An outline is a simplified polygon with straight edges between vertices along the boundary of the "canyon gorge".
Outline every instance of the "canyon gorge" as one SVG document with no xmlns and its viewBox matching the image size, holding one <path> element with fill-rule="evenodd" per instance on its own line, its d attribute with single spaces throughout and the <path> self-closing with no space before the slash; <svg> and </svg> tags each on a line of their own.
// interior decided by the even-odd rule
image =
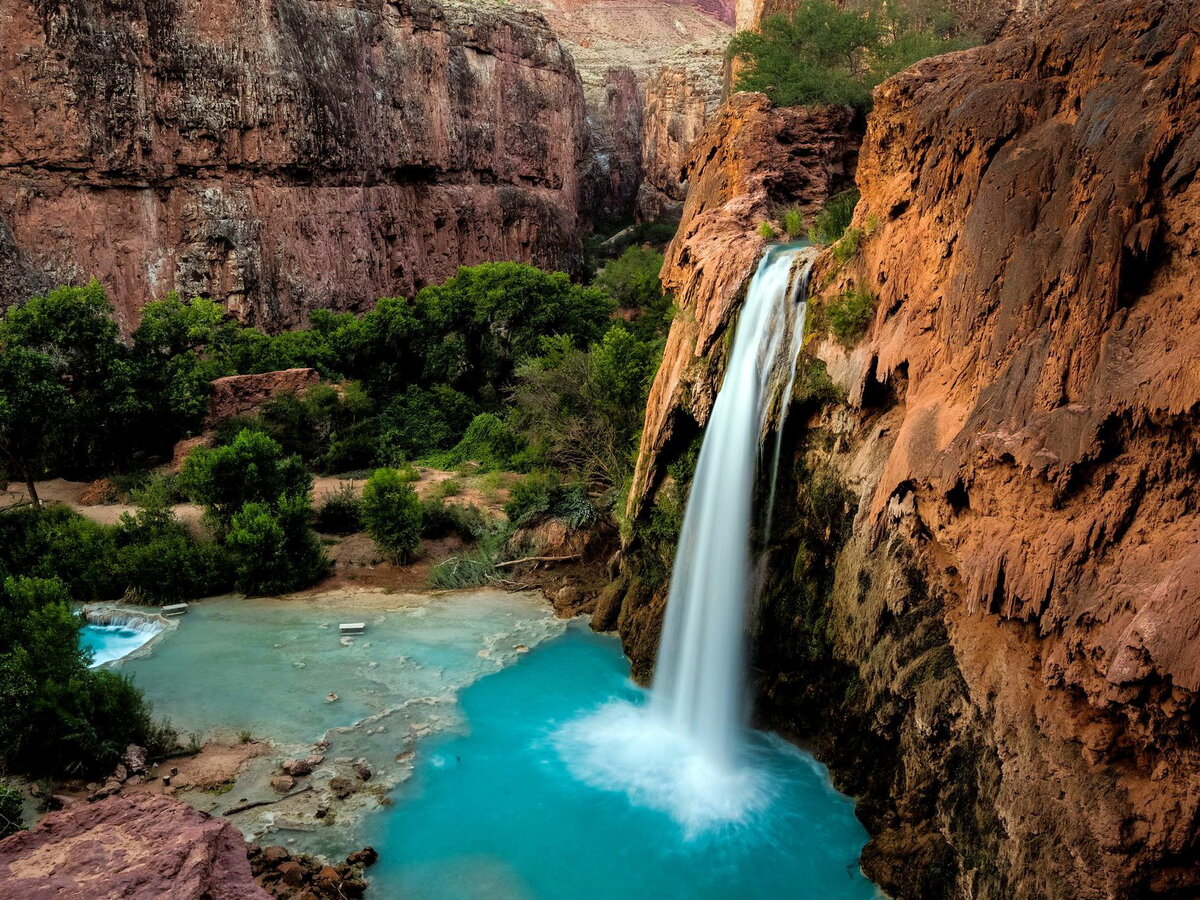
<svg viewBox="0 0 1200 900">
<path fill-rule="evenodd" d="M 49 285 L 98 279 L 115 299 L 122 328 L 133 329 L 141 306 L 170 292 L 215 298 L 242 320 L 273 331 L 303 324 L 312 309 L 358 310 L 452 275 L 458 266 L 505 258 L 573 272 L 580 264 L 581 240 L 595 221 L 632 217 L 645 169 L 653 174 L 647 188 L 679 196 L 674 170 L 685 143 L 718 95 L 725 11 L 669 3 L 633 8 L 602 3 L 509 5 L 418 2 L 354 4 L 263 0 L 254 4 L 172 3 L 111 7 L 89 3 L 6 2 L 0 46 L 4 88 L 0 95 L 0 302 L 11 302 Z M 673 70 L 687 87 L 656 91 L 647 115 L 650 131 L 676 135 L 650 143 L 643 163 L 643 94 L 662 57 L 681 52 Z"/>
<path fill-rule="evenodd" d="M 754 370 L 776 402 L 742 484 L 754 495 L 746 673 L 753 725 L 810 751 L 856 814 L 819 821 L 846 846 L 862 847 L 839 897 L 882 892 L 903 900 L 1184 900 L 1200 894 L 1200 296 L 1200 0 L 955 0 L 945 6 L 977 46 L 919 60 L 875 86 L 868 109 L 839 104 L 777 105 L 764 93 L 736 92 L 728 39 L 801 0 L 517 0 L 511 3 L 417 0 L 0 1 L 0 307 L 62 283 L 102 282 L 123 336 L 132 333 L 146 304 L 172 291 L 212 299 L 240 322 L 273 334 L 304 325 L 315 310 L 369 312 L 380 297 L 408 296 L 472 264 L 509 259 L 582 276 L 593 240 L 636 223 L 678 222 L 659 276 L 672 305 L 642 386 L 648 394 L 626 477 L 579 495 L 612 502 L 611 522 L 581 516 L 580 539 L 530 544 L 491 560 L 496 620 L 443 655 L 445 583 L 392 622 L 390 567 L 376 555 L 336 585 L 349 598 L 378 588 L 368 625 L 420 687 L 383 713 L 367 702 L 353 726 L 321 726 L 348 743 L 343 769 L 371 756 L 363 793 L 417 778 L 421 824 L 472 840 L 471 875 L 503 896 L 584 896 L 603 870 L 612 822 L 601 803 L 539 835 L 530 869 L 598 837 L 588 860 L 549 867 L 525 894 L 493 860 L 492 834 L 556 815 L 523 792 L 554 759 L 579 782 L 642 760 L 522 725 L 514 794 L 488 794 L 490 819 L 439 822 L 436 799 L 498 780 L 472 763 L 504 764 L 484 727 L 423 749 L 431 724 L 397 750 L 401 715 L 436 719 L 461 690 L 473 716 L 522 702 L 559 728 L 577 702 L 563 646 L 576 646 L 596 692 L 635 706 L 657 669 L 683 516 L 719 392 L 725 388 L 759 261 L 784 251 L 804 277 L 801 352 L 784 381 Z M 0 844 L 0 879 L 41 897 L 114 864 L 127 883 L 189 896 L 262 896 L 235 825 L 176 801 L 139 794 L 76 803 Z M 282 393 L 303 397 L 326 377 L 307 367 L 216 379 L 203 440 Z M 397 896 L 449 897 L 446 864 L 390 819 L 364 832 L 399 849 L 374 882 Z M 799 253 L 779 247 L 785 215 L 809 222 L 854 190 L 857 204 L 841 238 Z M 469 459 L 444 456 L 437 473 L 503 517 L 520 490 Z M 322 686 L 300 655 L 281 664 L 312 696 L 286 698 L 307 716 L 359 702 Z M 663 881 L 636 885 L 644 895 L 714 897 L 680 851 Z M 325 619 L 270 625 L 274 651 L 356 609 L 342 596 Z M 571 352 L 570 335 L 532 364 L 499 338 L 520 378 Z M 91 843 L 104 828 L 124 847 L 164 843 L 162 854 L 102 855 Z M 782 867 L 745 894 L 776 897 L 808 872 Z M 797 795 L 832 803 L 823 770 L 814 764 Z M 801 858 L 805 832 L 780 831 L 770 851 Z M 457 665 L 467 671 L 444 697 L 422 680 Z M 558 613 L 591 617 L 565 624 L 517 590 L 540 586 Z M 794 785 L 794 747 L 762 744 Z M 704 659 L 693 656 L 674 688 L 687 701 Z M 166 662 L 141 662 L 166 704 Z M 377 693 L 383 680 L 375 658 L 355 671 Z M 413 476 L 424 503 L 436 488 L 428 468 Z M 169 636 L 167 660 L 202 653 Z M 584 381 L 602 365 L 596 353 L 570 375 Z M 775 366 L 744 350 L 740 372 Z M 633 883 L 640 855 L 612 862 Z M 629 832 L 651 842 L 661 835 L 640 819 Z M 387 352 L 427 353 L 420 337 Z M 778 477 L 760 474 L 779 447 Z M 192 704 L 226 689 L 217 677 Z M 613 875 L 612 895 L 636 896 Z M 361 494 L 365 464 L 348 476 Z"/>
</svg>

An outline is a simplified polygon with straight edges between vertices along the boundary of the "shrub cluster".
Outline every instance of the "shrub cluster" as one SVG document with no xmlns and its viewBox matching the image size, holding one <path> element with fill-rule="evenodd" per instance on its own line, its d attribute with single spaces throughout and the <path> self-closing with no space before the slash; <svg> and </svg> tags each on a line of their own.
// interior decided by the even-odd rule
<svg viewBox="0 0 1200 900">
<path fill-rule="evenodd" d="M 932 3 L 922 2 L 836 4 L 830 0 L 802 0 L 792 13 L 767 16 L 758 30 L 738 32 L 730 43 L 729 54 L 741 63 L 734 89 L 765 92 L 776 105 L 843 104 L 867 110 L 874 86 L 920 59 L 973 45 L 975 38 L 958 27 L 954 15 Z"/>
</svg>

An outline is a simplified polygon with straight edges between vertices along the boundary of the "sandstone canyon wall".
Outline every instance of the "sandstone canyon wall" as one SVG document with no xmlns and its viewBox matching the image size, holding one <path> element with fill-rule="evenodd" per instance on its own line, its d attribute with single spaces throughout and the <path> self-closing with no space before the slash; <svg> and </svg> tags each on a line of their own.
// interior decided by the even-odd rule
<svg viewBox="0 0 1200 900">
<path fill-rule="evenodd" d="M 588 152 L 581 178 L 585 207 L 596 221 L 621 221 L 637 212 L 641 218 L 678 215 L 677 199 L 661 207 L 652 199 L 663 193 L 682 196 L 677 171 L 683 161 L 661 137 L 667 128 L 674 128 L 674 141 L 690 139 L 720 97 L 723 54 L 732 30 L 733 6 L 724 0 L 640 0 L 630 3 L 607 0 L 520 0 L 521 4 L 541 11 L 572 54 L 584 85 L 587 113 Z M 684 80 L 687 87 L 662 86 L 660 71 Z"/>
<path fill-rule="evenodd" d="M 761 721 L 810 741 L 850 793 L 872 834 L 862 864 L 890 893 L 903 898 L 1182 898 L 1200 895 L 1200 516 L 1200 219 L 1200 4 L 1194 0 L 1060 0 L 1034 29 L 1013 29 L 993 44 L 920 63 L 878 88 L 858 171 L 860 249 L 846 264 L 825 253 L 817 265 L 814 329 L 793 398 L 781 492 L 754 628 Z M 665 274 L 681 305 L 651 397 L 630 510 L 644 526 L 667 520 L 723 365 L 722 341 L 757 249 L 749 232 L 764 189 L 748 173 L 789 168 L 787 143 L 739 141 L 753 126 L 744 121 L 694 158 L 693 192 Z M 645 535 L 625 548 L 622 580 L 602 598 L 596 624 L 616 623 L 642 677 L 651 666 L 665 588 L 652 577 L 669 553 Z M 851 292 L 874 296 L 874 316 L 864 337 L 850 348 L 823 336 L 822 317 Z M 784 112 L 734 99 L 765 128 Z M 708 183 L 721 184 L 723 221 L 700 198 Z M 735 168 L 727 161 L 734 151 L 763 154 Z"/>
<path fill-rule="evenodd" d="M 219 299 L 242 319 L 273 329 L 299 324 L 312 308 L 362 309 L 381 295 L 401 294 L 452 274 L 458 265 L 513 258 L 553 268 L 572 268 L 579 246 L 579 173 L 587 149 L 582 87 L 571 60 L 541 16 L 512 9 L 414 0 L 347 3 L 322 0 L 177 0 L 115 4 L 93 0 L 1 0 L 0 16 L 0 261 L 6 262 L 0 300 L 16 300 L 29 286 L 98 277 L 111 294 L 123 328 L 132 327 L 142 304 L 172 289 Z"/>
</svg>

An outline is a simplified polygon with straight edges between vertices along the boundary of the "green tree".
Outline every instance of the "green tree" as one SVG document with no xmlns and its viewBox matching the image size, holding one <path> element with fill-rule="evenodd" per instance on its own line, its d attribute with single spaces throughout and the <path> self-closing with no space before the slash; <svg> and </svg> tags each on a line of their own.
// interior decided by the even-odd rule
<svg viewBox="0 0 1200 900">
<path fill-rule="evenodd" d="M 550 273 L 520 263 L 505 262 L 460 268 L 456 276 L 441 285 L 423 288 L 416 298 L 418 313 L 426 323 L 427 333 L 438 337 L 430 342 L 424 375 L 426 383 L 447 384 L 487 404 L 497 406 L 519 360 L 537 354 L 542 337 L 562 333 L 581 347 L 602 336 L 614 304 L 603 290 L 573 285 L 566 273 Z"/>
<path fill-rule="evenodd" d="M 83 473 L 108 469 L 125 458 L 135 437 L 130 428 L 144 406 L 137 393 L 132 363 L 112 318 L 112 309 L 101 286 L 94 280 L 85 287 L 62 287 L 9 308 L 0 319 L 0 351 L 7 353 L 21 347 L 48 357 L 73 401 L 65 410 L 56 451 L 57 460 L 68 472 Z"/>
<path fill-rule="evenodd" d="M 37 507 L 41 505 L 35 482 L 49 467 L 53 451 L 61 437 L 63 422 L 71 417 L 72 402 L 50 357 L 43 353 L 18 346 L 0 348 L 0 454 L 4 468 L 9 475 L 17 475 L 25 484 L 29 498 Z"/>
<path fill-rule="evenodd" d="M 132 356 L 138 393 L 145 403 L 138 426 L 143 442 L 155 450 L 165 449 L 182 435 L 193 433 L 201 424 L 207 412 L 212 380 L 233 371 L 210 355 L 210 349 L 225 320 L 223 308 L 212 301 L 200 297 L 185 302 L 172 292 L 167 298 L 147 304 L 142 310 L 140 324 L 133 334 Z"/>
<path fill-rule="evenodd" d="M 243 429 L 229 445 L 213 448 L 198 448 L 189 455 L 179 477 L 180 487 L 193 501 L 202 504 L 223 536 L 235 514 L 247 503 L 264 503 L 270 506 L 277 506 L 283 498 L 299 497 L 309 502 L 313 480 L 298 456 L 283 457 L 278 442 L 258 431 Z"/>
<path fill-rule="evenodd" d="M 512 423 L 548 464 L 593 484 L 611 488 L 621 484 L 629 472 L 636 436 L 641 427 L 647 391 L 661 352 L 661 340 L 646 341 L 615 324 L 602 340 L 584 352 L 560 341 L 544 341 L 545 354 L 524 364 L 518 371 L 518 383 L 513 393 Z"/>
<path fill-rule="evenodd" d="M 293 496 L 284 498 L 275 506 L 260 502 L 250 502 L 241 507 L 232 520 L 224 542 L 233 557 L 238 589 L 250 595 L 281 593 L 308 586 L 320 578 L 328 568 L 328 561 L 317 538 L 308 526 L 311 510 L 306 498 Z"/>
<path fill-rule="evenodd" d="M 66 587 L 55 579 L 7 578 L 0 594 L 0 693 L 6 700 L 0 707 L 0 753 L 11 770 L 39 775 L 72 774 L 87 775 L 110 768 L 129 743 L 145 743 L 155 730 L 143 698 L 128 680 L 108 670 L 89 670 L 90 653 L 80 648 L 79 633 L 84 621 L 72 612 Z"/>
<path fill-rule="evenodd" d="M 364 487 L 362 499 L 362 518 L 368 532 L 382 553 L 399 564 L 406 564 L 415 558 L 419 549 L 422 529 L 422 505 L 414 489 L 395 469 L 381 468 L 374 472 Z"/>
<path fill-rule="evenodd" d="M 844 104 L 867 110 L 874 86 L 917 60 L 972 45 L 974 37 L 959 30 L 952 14 L 939 4 L 913 0 L 891 3 L 872 3 L 843 6 L 827 0 L 803 0 L 790 15 L 767 16 L 757 32 L 739 31 L 730 42 L 729 54 L 741 63 L 734 89 L 741 91 L 764 91 L 776 105 Z"/>
<path fill-rule="evenodd" d="M 643 308 L 654 304 L 662 295 L 660 275 L 664 259 L 662 254 L 649 247 L 641 246 L 631 246 L 624 251 L 620 257 L 607 263 L 594 279 L 593 284 L 608 293 L 620 307 L 628 309 Z"/>
</svg>

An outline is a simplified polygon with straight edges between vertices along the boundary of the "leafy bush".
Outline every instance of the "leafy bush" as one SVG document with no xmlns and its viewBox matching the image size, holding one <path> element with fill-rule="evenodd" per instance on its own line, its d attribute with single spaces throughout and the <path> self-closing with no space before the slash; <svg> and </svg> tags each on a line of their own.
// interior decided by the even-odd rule
<svg viewBox="0 0 1200 900">
<path fill-rule="evenodd" d="M 431 497 L 422 502 L 422 535 L 431 538 L 443 537 L 453 532 L 466 542 L 478 541 L 495 530 L 494 522 L 475 506 L 470 504 L 447 504 L 439 498 Z"/>
<path fill-rule="evenodd" d="M 572 531 L 598 520 L 598 511 L 590 499 L 584 486 L 577 483 L 564 485 L 559 483 L 557 477 L 548 473 L 535 473 L 513 486 L 510 492 L 511 499 L 505 506 L 505 512 L 512 524 L 517 527 L 529 527 L 550 519 L 559 519 Z"/>
<path fill-rule="evenodd" d="M 0 517 L 0 574 L 59 579 L 72 596 L 82 601 L 113 598 L 121 591 L 114 569 L 115 546 L 112 531 L 62 505 L 41 509 L 30 507 L 13 510 Z"/>
<path fill-rule="evenodd" d="M 278 504 L 282 498 L 303 497 L 306 501 L 311 491 L 312 479 L 298 456 L 283 457 L 279 443 L 261 432 L 246 429 L 240 432 L 229 445 L 211 449 L 200 447 L 192 451 L 185 463 L 179 478 L 180 486 L 193 501 L 203 505 L 222 535 L 228 528 L 234 515 L 247 503 Z"/>
<path fill-rule="evenodd" d="M 358 492 L 352 483 L 343 482 L 334 490 L 325 494 L 316 512 L 317 531 L 329 534 L 349 535 L 360 531 L 362 527 L 361 500 Z"/>
<path fill-rule="evenodd" d="M 422 504 L 410 483 L 406 481 L 393 469 L 380 468 L 373 473 L 364 488 L 362 500 L 362 516 L 367 530 L 381 552 L 398 564 L 408 564 L 419 552 L 422 527 Z"/>
<path fill-rule="evenodd" d="M 250 595 L 282 593 L 305 587 L 317 581 L 328 569 L 328 563 L 320 544 L 307 525 L 311 511 L 306 497 L 283 497 L 276 507 L 260 502 L 248 502 L 233 517 L 224 543 L 233 558 L 238 589 Z"/>
<path fill-rule="evenodd" d="M 457 275 L 441 285 L 423 288 L 417 295 L 416 306 L 430 336 L 423 381 L 428 384 L 446 384 L 488 405 L 498 404 L 519 360 L 536 354 L 544 335 L 565 334 L 580 347 L 602 336 L 614 303 L 603 290 L 574 286 L 566 274 L 544 272 L 533 267 L 511 262 L 500 262 L 459 269 Z"/>
<path fill-rule="evenodd" d="M 449 450 L 461 439 L 478 411 L 478 405 L 463 394 L 445 385 L 437 385 L 429 389 L 411 386 L 389 403 L 380 417 L 380 433 L 379 442 L 381 458 L 396 463 L 407 460 L 424 458 L 435 452 Z"/>
<path fill-rule="evenodd" d="M 21 792 L 16 788 L 6 784 L 0 783 L 0 840 L 24 828 L 23 819 L 23 800 Z"/>
<path fill-rule="evenodd" d="M 734 88 L 739 91 L 763 91 L 776 105 L 845 104 L 866 110 L 870 106 L 873 87 L 919 59 L 972 45 L 974 39 L 957 29 L 953 16 L 942 15 L 940 10 L 918 10 L 915 2 L 874 6 L 865 12 L 855 7 L 842 8 L 830 0 L 803 0 L 790 15 L 771 15 L 762 21 L 759 32 L 743 31 L 733 36 L 728 53 L 741 63 Z"/>
<path fill-rule="evenodd" d="M 519 468 L 523 465 L 523 455 L 526 448 L 525 442 L 502 419 L 491 413 L 482 413 L 473 419 L 459 443 L 438 461 L 450 467 L 468 461 L 478 463 L 483 470 Z"/>
<path fill-rule="evenodd" d="M 777 234 L 775 229 L 770 222 L 765 221 L 760 224 L 758 231 L 759 236 L 765 240 L 770 241 L 776 240 Z"/>
<path fill-rule="evenodd" d="M 859 290 L 850 290 L 843 293 L 827 306 L 826 314 L 830 329 L 835 336 L 845 345 L 850 346 L 859 340 L 866 332 L 874 316 L 876 298 L 870 292 Z"/>
<path fill-rule="evenodd" d="M 609 294 L 621 308 L 632 309 L 653 305 L 663 294 L 659 275 L 663 265 L 663 255 L 649 247 L 639 246 L 630 246 L 618 258 L 607 263 L 592 283 Z"/>
<path fill-rule="evenodd" d="M 816 216 L 808 234 L 810 241 L 821 246 L 828 246 L 838 241 L 851 223 L 854 209 L 859 199 L 859 190 L 851 189 L 834 195 L 827 200 L 820 211 Z"/>
<path fill-rule="evenodd" d="M 848 228 L 844 233 L 842 237 L 832 246 L 832 254 L 839 263 L 846 263 L 856 255 L 863 233 L 859 228 Z"/>
<path fill-rule="evenodd" d="M 631 469 L 637 435 L 642 423 L 646 397 L 661 351 L 661 342 L 644 340 L 618 324 L 611 327 L 602 340 L 584 352 L 570 346 L 547 340 L 544 355 L 529 361 L 518 371 L 519 383 L 513 394 L 511 421 L 536 450 L 538 459 L 587 483 L 612 488 L 621 483 Z"/>
<path fill-rule="evenodd" d="M 793 206 L 784 211 L 782 218 L 782 225 L 785 232 L 793 239 L 798 239 L 805 235 L 804 222 L 803 217 L 798 207 Z"/>
</svg>

